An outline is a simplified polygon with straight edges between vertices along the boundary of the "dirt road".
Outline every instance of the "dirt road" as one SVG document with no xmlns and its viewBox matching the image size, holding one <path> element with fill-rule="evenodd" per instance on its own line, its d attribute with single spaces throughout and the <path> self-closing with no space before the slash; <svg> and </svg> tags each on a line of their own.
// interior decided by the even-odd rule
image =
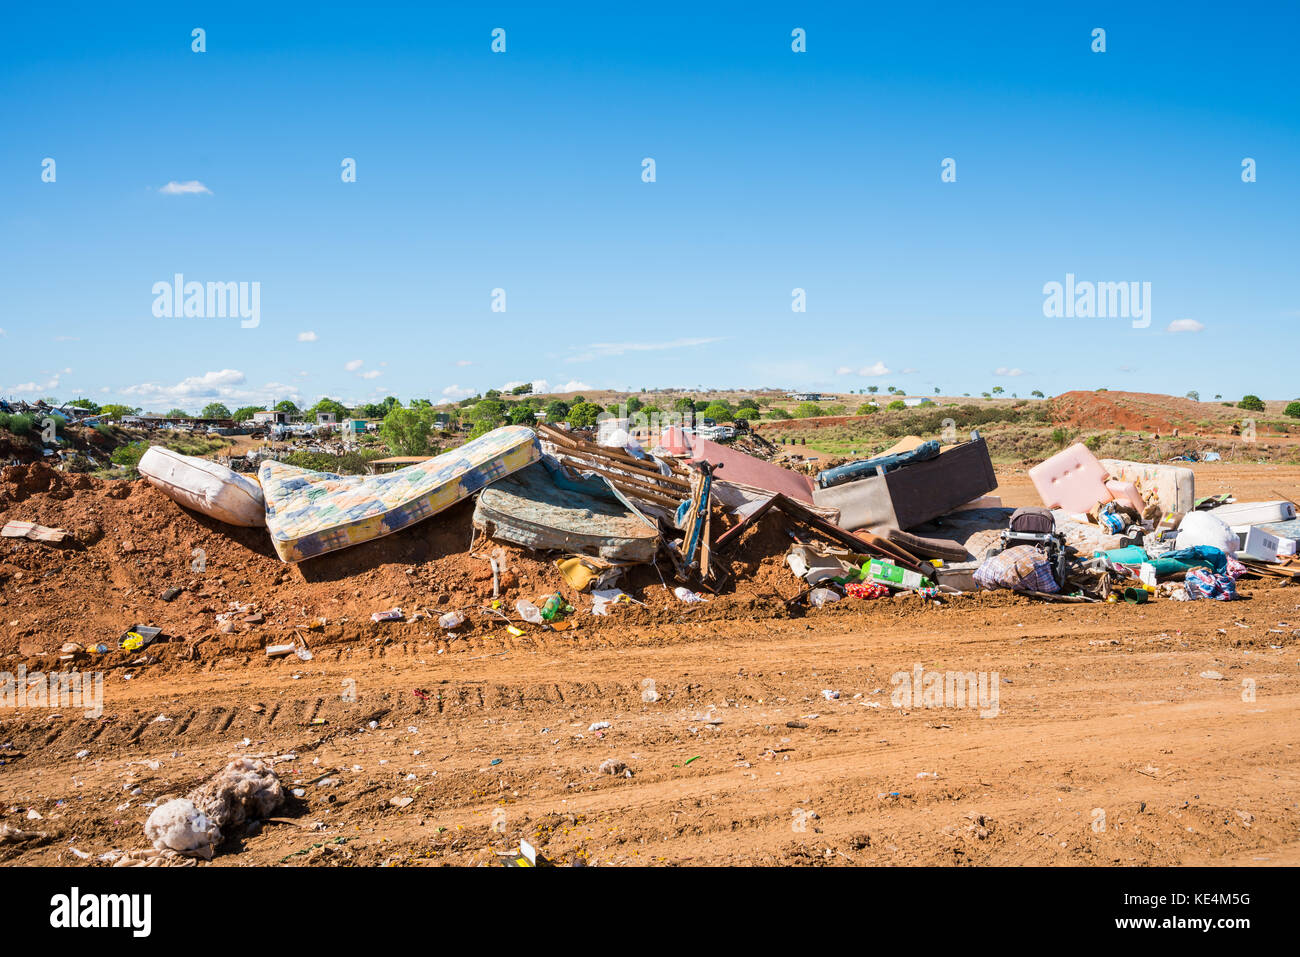
<svg viewBox="0 0 1300 957">
<path fill-rule="evenodd" d="M 527 837 L 550 859 L 597 864 L 981 864 L 1300 863 L 1300 722 L 1300 651 L 1296 589 L 1272 587 L 1236 604 L 1128 606 L 1043 606 L 1008 597 L 902 617 L 885 607 L 745 628 L 684 624 L 629 631 L 618 639 L 482 640 L 440 655 L 435 644 L 331 648 L 311 662 L 216 660 L 194 670 L 179 665 L 106 680 L 104 719 L 27 713 L 2 727 L 10 762 L 0 770 L 0 798 L 11 822 L 58 834 L 41 847 L 0 847 L 4 863 L 79 863 L 77 854 L 140 847 L 149 802 L 190 789 L 238 754 L 291 755 L 276 767 L 305 792 L 284 813 L 304 825 L 272 824 L 217 857 L 215 864 L 487 862 Z M 996 672 L 995 699 L 990 717 L 966 707 L 894 707 L 895 672 Z M 627 765 L 631 778 L 598 771 L 607 759 Z"/>
</svg>

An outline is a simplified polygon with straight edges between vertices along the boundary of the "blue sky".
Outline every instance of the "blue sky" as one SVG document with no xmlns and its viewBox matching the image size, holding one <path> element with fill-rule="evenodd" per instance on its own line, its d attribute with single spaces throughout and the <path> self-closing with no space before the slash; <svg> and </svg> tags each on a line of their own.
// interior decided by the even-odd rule
<svg viewBox="0 0 1300 957">
<path fill-rule="evenodd" d="M 919 394 L 1093 388 L 1291 398 L 1300 388 L 1276 356 L 1300 346 L 1300 86 L 1294 57 L 1300 5 L 1125 5 L 890 6 L 779 4 L 608 6 L 458 8 L 320 4 L 290 11 L 229 3 L 133 5 L 127 11 L 60 5 L 10 7 L 0 56 L 0 396 L 87 396 L 155 409 L 315 398 L 454 397 L 514 382 L 545 380 L 549 388 L 758 387 L 840 390 L 893 385 Z M 1080 280 L 1151 283 L 1151 320 L 1045 318 L 1043 286 L 1070 273 Z M 155 317 L 153 285 L 179 273 L 189 282 L 260 282 L 260 320 Z M 356 159 L 356 183 L 341 182 L 343 158 Z M 506 29 L 506 53 L 492 53 L 492 29 Z M 806 30 L 807 53 L 792 52 L 792 29 Z M 193 28 L 206 30 L 206 53 L 191 52 Z M 1256 160 L 1257 182 L 1242 182 L 1243 158 Z M 792 312 L 792 289 L 806 290 L 806 313 Z M 956 182 L 941 182 L 943 159 L 956 160 Z M 1096 27 L 1106 29 L 1106 53 L 1091 52 Z M 643 158 L 654 158 L 656 182 L 642 182 Z M 505 289 L 505 312 L 492 312 L 493 289 Z M 44 159 L 55 160 L 55 182 L 42 182 Z"/>
</svg>

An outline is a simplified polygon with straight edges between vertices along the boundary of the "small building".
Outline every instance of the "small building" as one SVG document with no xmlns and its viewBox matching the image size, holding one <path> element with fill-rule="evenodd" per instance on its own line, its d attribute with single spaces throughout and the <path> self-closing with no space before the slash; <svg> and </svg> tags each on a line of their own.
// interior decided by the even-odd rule
<svg viewBox="0 0 1300 957">
<path fill-rule="evenodd" d="M 823 396 L 821 393 L 807 392 L 802 392 L 798 393 L 789 393 L 788 398 L 793 401 L 806 402 L 819 402 L 823 400 Z"/>
<path fill-rule="evenodd" d="M 332 412 L 318 412 L 316 415 L 316 424 L 319 426 L 332 426 L 338 423 L 336 413 Z"/>
<path fill-rule="evenodd" d="M 288 412 L 273 410 L 265 410 L 263 411 L 255 412 L 253 416 L 253 422 L 257 425 L 289 425 L 290 417 Z"/>
</svg>

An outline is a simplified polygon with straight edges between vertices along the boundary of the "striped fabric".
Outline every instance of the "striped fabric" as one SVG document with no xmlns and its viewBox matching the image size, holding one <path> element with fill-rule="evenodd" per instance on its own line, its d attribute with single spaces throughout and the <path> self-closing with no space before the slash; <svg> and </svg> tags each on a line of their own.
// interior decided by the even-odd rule
<svg viewBox="0 0 1300 957">
<path fill-rule="evenodd" d="M 308 470 L 273 461 L 262 462 L 258 475 L 266 501 L 266 521 L 277 553 L 284 562 L 296 562 L 391 534 L 432 516 L 487 485 L 538 460 L 540 454 L 533 431 L 523 426 L 505 426 L 430 460 L 385 474 L 372 476 L 344 476 Z"/>
</svg>

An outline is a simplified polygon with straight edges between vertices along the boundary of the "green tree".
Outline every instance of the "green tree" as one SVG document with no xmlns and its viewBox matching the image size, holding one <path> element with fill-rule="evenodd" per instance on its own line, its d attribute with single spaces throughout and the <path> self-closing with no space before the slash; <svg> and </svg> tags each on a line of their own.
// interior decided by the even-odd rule
<svg viewBox="0 0 1300 957">
<path fill-rule="evenodd" d="M 529 403 L 520 403 L 511 407 L 507 415 L 507 420 L 513 425 L 521 425 L 532 426 L 537 421 L 534 414 L 537 410 L 535 406 Z"/>
<path fill-rule="evenodd" d="M 991 389 L 993 395 L 1000 395 L 1004 393 L 1004 388 L 1000 386 L 996 386 Z"/>
<path fill-rule="evenodd" d="M 474 425 L 477 434 L 482 434 L 503 424 L 506 420 L 507 406 L 498 399 L 485 397 L 466 411 L 465 418 Z"/>
<path fill-rule="evenodd" d="M 896 399 L 890 402 L 886 407 L 887 410 L 894 411 L 902 410 L 907 408 L 906 403 L 901 399 Z"/>
<path fill-rule="evenodd" d="M 384 418 L 380 428 L 380 435 L 394 455 L 418 456 L 428 454 L 430 433 L 433 431 L 435 414 L 432 408 L 405 409 L 398 405 L 391 410 Z"/>
<path fill-rule="evenodd" d="M 166 418 L 189 418 L 189 413 L 183 409 L 177 408 L 171 408 L 165 415 Z"/>
<path fill-rule="evenodd" d="M 764 413 L 764 417 L 770 420 L 788 420 L 792 418 L 790 413 L 783 409 L 774 407 Z"/>
<path fill-rule="evenodd" d="M 67 405 L 88 410 L 92 414 L 96 414 L 101 411 L 101 407 L 92 400 L 85 398 L 74 398 L 66 403 Z"/>
<path fill-rule="evenodd" d="M 879 389 L 879 385 L 872 385 L 867 387 L 867 392 L 873 394 L 878 393 Z"/>
<path fill-rule="evenodd" d="M 733 421 L 736 414 L 728 402 L 720 400 L 716 400 L 711 403 L 702 411 L 701 416 L 716 421 Z"/>
<path fill-rule="evenodd" d="M 274 411 L 286 412 L 291 416 L 297 416 L 301 414 L 300 410 L 296 404 L 289 400 L 282 400 L 273 407 Z"/>
<path fill-rule="evenodd" d="M 595 426 L 599 415 L 604 411 L 600 405 L 583 401 L 575 404 L 570 410 L 568 416 L 568 423 L 575 428 L 583 428 Z"/>
<path fill-rule="evenodd" d="M 819 417 L 825 415 L 825 412 L 819 404 L 812 402 L 802 402 L 796 406 L 793 412 L 793 418 L 804 418 Z"/>
<path fill-rule="evenodd" d="M 222 403 L 217 402 L 207 404 L 203 409 L 199 417 L 206 418 L 228 419 L 232 417 L 231 413 L 228 407 Z"/>
<path fill-rule="evenodd" d="M 1031 396 L 1039 398 L 1044 398 L 1044 392 L 1037 390 L 1031 391 Z"/>
<path fill-rule="evenodd" d="M 118 404 L 106 404 L 100 408 L 100 415 L 111 421 L 118 421 L 125 415 L 138 415 L 141 410 L 137 407 L 130 407 Z"/>
<path fill-rule="evenodd" d="M 340 421 L 350 416 L 349 409 L 340 402 L 331 398 L 325 397 L 320 400 L 307 411 L 307 417 L 314 420 L 318 413 L 333 413 L 338 421 Z"/>
<path fill-rule="evenodd" d="M 258 412 L 263 411 L 263 406 L 259 405 L 247 405 L 239 408 L 235 410 L 231 417 L 237 422 L 242 422 L 252 420 L 253 416 Z"/>
<path fill-rule="evenodd" d="M 1300 401 L 1291 401 L 1286 407 L 1283 414 L 1289 417 L 1300 418 Z"/>
<path fill-rule="evenodd" d="M 554 424 L 565 420 L 569 413 L 570 407 L 568 403 L 558 399 L 550 402 L 545 408 L 547 422 Z"/>
<path fill-rule="evenodd" d="M 1250 411 L 1262 412 L 1266 409 L 1263 402 L 1258 396 L 1247 394 L 1238 404 L 1239 408 Z"/>
<path fill-rule="evenodd" d="M 512 395 L 520 396 L 529 394 L 533 392 L 533 383 L 526 383 L 515 387 L 511 391 Z"/>
<path fill-rule="evenodd" d="M 1200 398 L 1199 394 L 1196 390 L 1192 390 L 1187 392 L 1185 397 L 1192 400 L 1199 402 Z"/>
</svg>

